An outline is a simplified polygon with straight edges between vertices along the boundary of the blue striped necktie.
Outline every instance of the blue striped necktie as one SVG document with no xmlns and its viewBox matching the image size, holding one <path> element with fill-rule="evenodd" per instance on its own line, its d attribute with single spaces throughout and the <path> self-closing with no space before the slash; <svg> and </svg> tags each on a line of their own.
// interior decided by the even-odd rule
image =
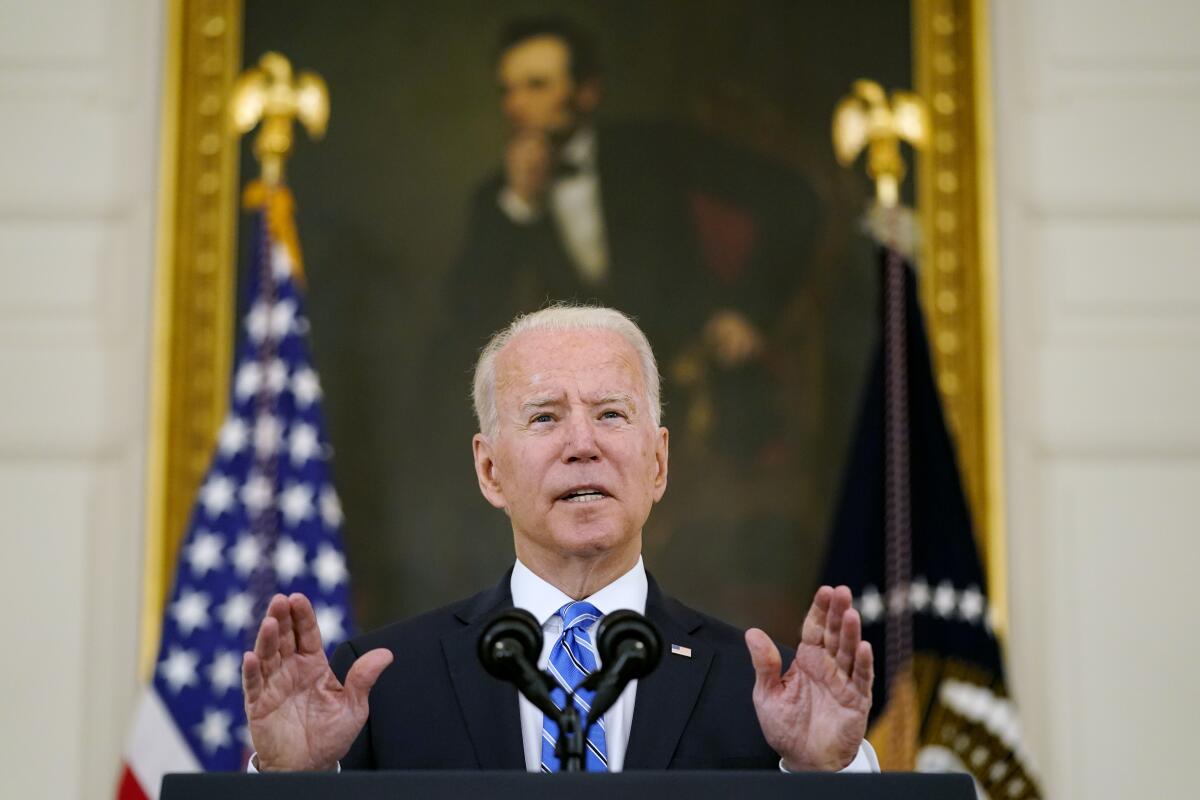
<svg viewBox="0 0 1200 800">
<path fill-rule="evenodd" d="M 566 604 L 555 614 L 563 619 L 563 631 L 550 651 L 548 668 L 560 686 L 551 693 L 555 703 L 561 709 L 571 689 L 579 685 L 598 665 L 597 655 L 588 630 L 600 617 L 599 611 L 589 603 L 579 601 Z M 608 768 L 604 722 L 602 718 L 587 732 L 586 751 L 586 770 L 590 772 L 607 772 Z M 544 716 L 542 732 L 541 767 L 542 772 L 556 772 L 560 770 L 560 761 L 554 752 L 558 734 L 558 724 L 553 720 Z M 581 714 L 581 722 L 585 722 L 593 697 L 593 692 L 582 690 L 575 694 L 575 704 Z"/>
</svg>

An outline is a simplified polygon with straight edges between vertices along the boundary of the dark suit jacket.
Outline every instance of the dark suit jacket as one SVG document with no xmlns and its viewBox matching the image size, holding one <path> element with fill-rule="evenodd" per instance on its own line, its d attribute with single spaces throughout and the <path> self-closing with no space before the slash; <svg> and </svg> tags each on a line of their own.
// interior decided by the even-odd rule
<svg viewBox="0 0 1200 800">
<path fill-rule="evenodd" d="M 499 584 L 459 603 L 368 633 L 338 647 L 331 662 L 340 681 L 358 655 L 377 647 L 391 648 L 396 658 L 371 691 L 368 722 L 340 764 L 347 769 L 525 769 L 517 690 L 487 674 L 475 656 L 480 630 L 494 612 L 512 605 L 508 574 Z M 624 769 L 776 769 L 779 759 L 763 738 L 751 700 L 754 673 L 741 631 L 689 608 L 663 594 L 651 577 L 645 614 L 659 626 L 667 649 L 657 670 L 639 683 Z M 671 643 L 692 648 L 691 658 L 669 653 Z"/>
</svg>

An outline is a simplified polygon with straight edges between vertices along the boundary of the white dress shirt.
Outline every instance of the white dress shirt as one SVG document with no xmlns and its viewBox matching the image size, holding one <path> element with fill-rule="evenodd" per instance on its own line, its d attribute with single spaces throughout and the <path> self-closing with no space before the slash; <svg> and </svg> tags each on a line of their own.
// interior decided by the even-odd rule
<svg viewBox="0 0 1200 800">
<path fill-rule="evenodd" d="M 562 619 L 555 613 L 573 599 L 535 574 L 517 559 L 511 578 L 513 605 L 531 612 L 542 627 L 544 639 L 537 667 L 544 670 L 548 662 L 550 651 L 562 632 Z M 585 600 L 597 608 L 602 616 L 621 609 L 628 609 L 644 615 L 648 586 L 645 570 L 640 556 L 634 568 Z M 618 699 L 604 715 L 606 753 L 610 771 L 619 773 L 622 769 L 632 721 L 637 685 L 637 680 L 630 682 Z M 521 694 L 519 698 L 522 739 L 527 771 L 540 772 L 542 741 L 543 713 Z M 597 620 L 587 630 L 594 643 Z"/>
<path fill-rule="evenodd" d="M 562 631 L 562 620 L 555 613 L 573 599 L 535 574 L 517 559 L 514 567 L 510 585 L 514 606 L 530 611 L 542 626 L 544 641 L 538 664 L 539 669 L 545 669 L 551 649 Z M 640 556 L 637 563 L 625 574 L 584 600 L 596 607 L 602 616 L 620 609 L 629 609 L 644 615 L 648 588 L 648 582 L 643 562 Z M 637 681 L 631 681 L 615 703 L 604 716 L 606 748 L 610 772 L 622 771 L 634 711 Z M 541 760 L 543 713 L 521 695 L 519 701 L 523 748 L 527 771 L 539 773 Z M 878 761 L 871 745 L 864 739 L 855 758 L 842 772 L 880 772 Z M 594 642 L 598 621 L 589 627 L 588 632 Z"/>
</svg>

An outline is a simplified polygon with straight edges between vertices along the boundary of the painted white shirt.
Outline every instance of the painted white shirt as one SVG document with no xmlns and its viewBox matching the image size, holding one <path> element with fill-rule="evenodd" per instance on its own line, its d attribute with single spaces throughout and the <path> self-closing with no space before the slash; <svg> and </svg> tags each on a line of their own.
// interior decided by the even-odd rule
<svg viewBox="0 0 1200 800">
<path fill-rule="evenodd" d="M 597 285 L 607 277 L 609 263 L 607 238 L 601 199 L 594 130 L 589 127 L 578 130 L 561 148 L 558 155 L 560 161 L 571 168 L 570 174 L 555 175 L 547 191 L 546 204 L 574 268 L 585 282 Z M 511 221 L 520 225 L 530 224 L 541 218 L 543 209 L 531 205 L 506 186 L 498 195 L 498 204 Z"/>
</svg>

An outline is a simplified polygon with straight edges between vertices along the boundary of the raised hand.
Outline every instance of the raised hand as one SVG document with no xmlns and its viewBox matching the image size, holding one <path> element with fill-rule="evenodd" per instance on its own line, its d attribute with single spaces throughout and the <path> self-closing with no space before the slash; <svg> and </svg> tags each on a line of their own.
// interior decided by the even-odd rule
<svg viewBox="0 0 1200 800">
<path fill-rule="evenodd" d="M 719 365 L 726 368 L 732 368 L 760 355 L 765 347 L 764 339 L 760 331 L 740 312 L 729 309 L 722 309 L 713 314 L 704 327 L 704 337 L 714 354 Z"/>
<path fill-rule="evenodd" d="M 865 735 L 871 700 L 873 677 L 873 656 L 870 644 L 862 640 L 860 615 L 852 607 L 852 596 L 848 587 L 820 587 L 805 619 L 794 661 L 782 676 L 780 651 L 763 631 L 751 628 L 745 636 L 756 673 L 753 701 L 763 734 L 770 746 L 779 753 L 787 770 L 840 770 L 853 760 Z"/>
<path fill-rule="evenodd" d="M 553 158 L 553 151 L 549 140 L 545 133 L 531 129 L 518 132 L 508 143 L 505 155 L 505 170 L 508 187 L 527 204 L 534 207 L 539 206 L 550 183 Z"/>
<path fill-rule="evenodd" d="M 306 596 L 297 593 L 286 597 L 280 594 L 272 598 L 258 633 L 253 652 L 244 652 L 242 673 L 246 715 L 260 771 L 330 770 L 348 750 L 367 719 L 369 691 L 393 657 L 391 651 L 381 648 L 364 653 L 349 669 L 344 686 L 335 678 L 324 653 L 315 614 Z"/>
</svg>

